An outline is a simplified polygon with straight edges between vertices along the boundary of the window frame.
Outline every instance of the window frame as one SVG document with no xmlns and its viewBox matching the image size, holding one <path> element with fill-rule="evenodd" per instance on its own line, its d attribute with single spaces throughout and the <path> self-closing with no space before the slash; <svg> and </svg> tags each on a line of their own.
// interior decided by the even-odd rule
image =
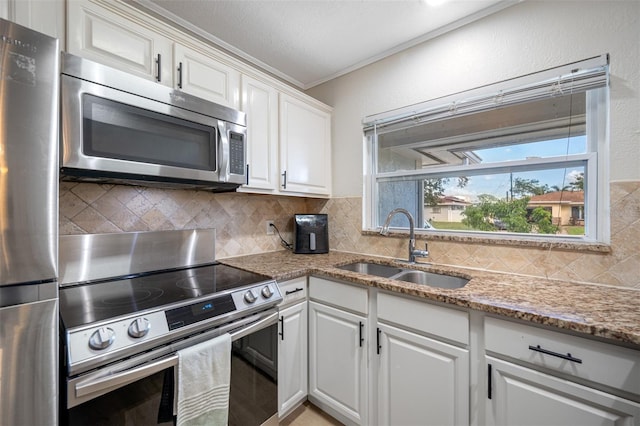
<svg viewBox="0 0 640 426">
<path fill-rule="evenodd" d="M 572 236 L 549 234 L 513 233 L 474 231 L 416 229 L 417 234 L 470 237 L 479 236 L 483 238 L 519 240 L 560 241 L 609 244 L 610 240 L 610 225 L 608 172 L 609 156 L 609 55 L 602 55 L 597 57 L 467 91 L 369 117 L 364 118 L 363 159 L 364 180 L 363 191 L 363 231 L 375 231 L 381 228 L 377 214 L 378 195 L 376 183 L 392 180 L 449 177 L 466 175 L 470 172 L 474 175 L 532 171 L 538 169 L 550 169 L 554 165 L 563 168 L 577 165 L 584 166 L 585 180 L 585 197 L 584 210 L 586 217 L 584 236 Z M 378 162 L 377 141 L 379 130 L 384 133 L 393 131 L 413 119 L 431 114 L 435 117 L 449 105 L 463 104 L 465 99 L 487 99 L 504 90 L 517 92 L 518 87 L 536 86 L 536 80 L 548 79 L 550 75 L 560 75 L 586 68 L 604 70 L 604 84 L 586 90 L 587 99 L 586 118 L 587 152 L 583 154 L 572 154 L 568 160 L 566 156 L 521 160 L 498 163 L 476 164 L 472 166 L 446 165 L 423 169 L 376 173 Z M 537 97 L 529 100 L 540 99 L 539 93 L 534 93 Z M 482 106 L 478 111 L 486 110 L 488 106 Z"/>
</svg>

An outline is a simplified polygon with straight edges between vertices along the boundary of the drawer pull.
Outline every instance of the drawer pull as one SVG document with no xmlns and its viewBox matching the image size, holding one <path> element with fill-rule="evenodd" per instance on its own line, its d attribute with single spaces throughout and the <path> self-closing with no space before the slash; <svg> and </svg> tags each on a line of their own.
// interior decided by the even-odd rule
<svg viewBox="0 0 640 426">
<path fill-rule="evenodd" d="M 298 292 L 303 291 L 303 288 L 296 288 L 293 290 L 287 290 L 285 293 L 285 295 L 288 295 L 293 294 Z"/>
<path fill-rule="evenodd" d="M 582 360 L 578 358 L 573 357 L 570 353 L 564 354 L 556 352 L 541 348 L 540 344 L 535 346 L 529 345 L 529 349 L 534 351 L 553 356 L 557 357 L 573 362 L 582 364 Z"/>
</svg>

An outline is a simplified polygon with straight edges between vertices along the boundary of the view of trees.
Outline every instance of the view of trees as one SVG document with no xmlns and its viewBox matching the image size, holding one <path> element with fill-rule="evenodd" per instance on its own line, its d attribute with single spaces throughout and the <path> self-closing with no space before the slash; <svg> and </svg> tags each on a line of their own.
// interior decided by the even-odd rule
<svg viewBox="0 0 640 426">
<path fill-rule="evenodd" d="M 483 231 L 492 231 L 505 230 L 509 232 L 523 233 L 558 234 L 559 227 L 553 224 L 551 212 L 541 207 L 531 210 L 527 208 L 531 197 L 557 191 L 579 191 L 584 190 L 584 173 L 580 173 L 574 177 L 570 184 L 561 188 L 540 183 L 537 179 L 525 179 L 516 177 L 512 182 L 510 193 L 503 199 L 491 194 L 483 194 L 478 196 L 478 202 L 465 208 L 463 215 L 462 223 L 472 229 Z M 450 177 L 441 179 L 424 179 L 424 205 L 436 206 L 444 195 L 445 187 L 450 181 Z M 470 179 L 466 177 L 459 177 L 456 185 L 460 188 L 465 187 Z"/>
</svg>

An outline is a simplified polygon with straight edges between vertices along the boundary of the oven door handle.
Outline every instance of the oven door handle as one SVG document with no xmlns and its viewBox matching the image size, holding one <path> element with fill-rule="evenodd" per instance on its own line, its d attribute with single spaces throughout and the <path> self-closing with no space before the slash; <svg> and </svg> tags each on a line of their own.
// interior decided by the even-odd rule
<svg viewBox="0 0 640 426">
<path fill-rule="evenodd" d="M 178 366 L 178 355 L 177 353 L 146 364 L 121 371 L 101 378 L 84 381 L 75 384 L 75 393 L 77 398 L 105 391 L 131 383 L 171 367 Z M 231 340 L 235 341 L 266 327 L 277 323 L 278 313 L 275 312 L 259 320 L 230 331 Z"/>
<path fill-rule="evenodd" d="M 98 379 L 89 380 L 85 382 L 76 383 L 75 388 L 76 397 L 81 397 L 107 390 L 134 382 L 140 379 L 151 375 L 168 368 L 177 366 L 178 362 L 178 355 L 175 354 L 170 356 L 135 368 L 124 370 L 120 372 Z"/>
<path fill-rule="evenodd" d="M 278 312 L 275 312 L 259 320 L 249 324 L 230 331 L 232 341 L 235 341 L 266 327 L 276 324 L 278 320 Z"/>
</svg>

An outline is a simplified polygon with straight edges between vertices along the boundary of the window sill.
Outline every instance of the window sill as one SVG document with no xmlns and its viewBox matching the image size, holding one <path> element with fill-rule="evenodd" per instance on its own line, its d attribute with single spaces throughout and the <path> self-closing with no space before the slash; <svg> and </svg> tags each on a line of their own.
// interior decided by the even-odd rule
<svg viewBox="0 0 640 426">
<path fill-rule="evenodd" d="M 428 231 L 422 232 L 416 231 L 415 236 L 416 240 L 440 241 L 479 244 L 487 244 L 507 246 L 536 248 L 541 249 L 575 251 L 586 251 L 598 253 L 611 253 L 611 245 L 596 242 L 576 241 L 564 239 L 555 240 L 521 237 L 511 235 L 495 235 L 453 234 L 444 232 L 432 231 Z M 408 238 L 409 231 L 390 231 L 387 237 L 402 238 Z M 362 235 L 375 236 L 380 236 L 379 232 L 374 230 L 362 230 Z"/>
</svg>

